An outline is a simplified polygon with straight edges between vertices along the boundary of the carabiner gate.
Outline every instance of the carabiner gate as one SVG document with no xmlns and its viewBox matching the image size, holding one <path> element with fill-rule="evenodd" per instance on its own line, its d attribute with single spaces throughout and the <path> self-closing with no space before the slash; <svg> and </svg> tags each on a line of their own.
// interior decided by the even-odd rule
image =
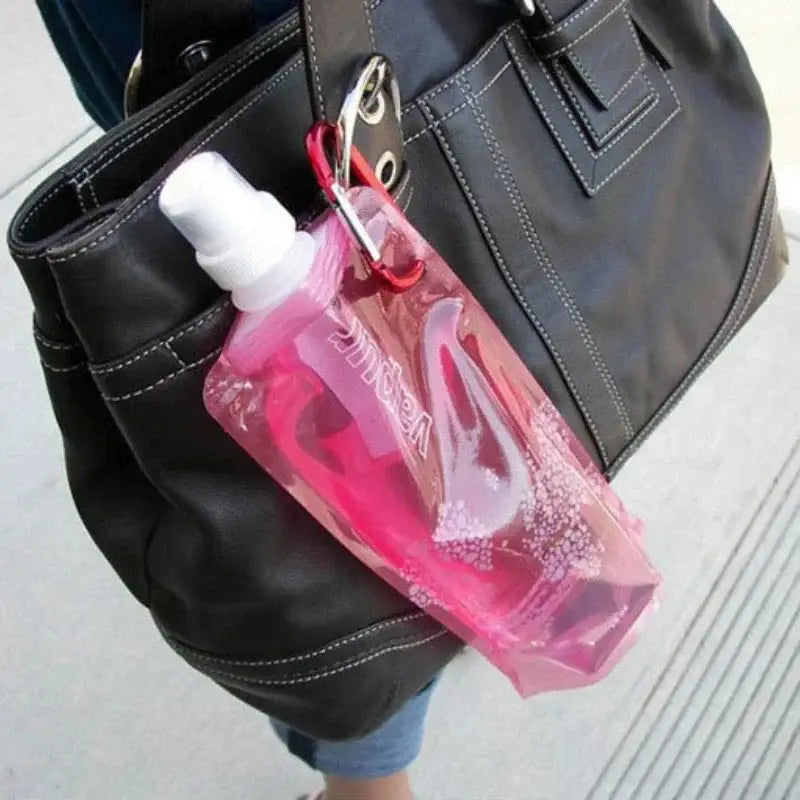
<svg viewBox="0 0 800 800">
<path fill-rule="evenodd" d="M 411 287 L 421 278 L 424 272 L 424 264 L 420 261 L 412 263 L 404 274 L 398 274 L 383 263 L 381 251 L 367 231 L 347 195 L 347 188 L 339 180 L 339 163 L 342 153 L 342 140 L 340 127 L 333 123 L 321 121 L 315 124 L 306 136 L 306 147 L 312 169 L 317 181 L 331 206 L 335 209 L 347 226 L 357 243 L 370 269 L 388 283 L 393 290 L 402 291 Z M 373 189 L 379 193 L 387 203 L 394 205 L 394 200 L 358 149 L 352 144 L 349 151 L 350 159 L 350 172 L 359 184 Z"/>
</svg>

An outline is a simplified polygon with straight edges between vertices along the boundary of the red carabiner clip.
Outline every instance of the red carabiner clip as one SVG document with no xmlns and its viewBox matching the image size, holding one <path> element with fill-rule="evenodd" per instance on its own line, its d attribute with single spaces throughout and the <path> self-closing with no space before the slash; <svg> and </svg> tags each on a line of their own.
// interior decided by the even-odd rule
<svg viewBox="0 0 800 800">
<path fill-rule="evenodd" d="M 330 204 L 340 215 L 356 240 L 369 267 L 396 291 L 402 291 L 416 284 L 424 273 L 424 262 L 414 261 L 402 275 L 383 264 L 381 252 L 369 235 L 347 196 L 347 190 L 339 181 L 330 160 L 330 154 L 340 159 L 340 133 L 337 125 L 323 121 L 315 124 L 306 136 L 306 148 L 311 166 L 318 183 Z M 358 149 L 352 146 L 350 154 L 351 172 L 360 185 L 367 186 L 380 193 L 385 201 L 394 205 L 393 199 Z"/>
</svg>

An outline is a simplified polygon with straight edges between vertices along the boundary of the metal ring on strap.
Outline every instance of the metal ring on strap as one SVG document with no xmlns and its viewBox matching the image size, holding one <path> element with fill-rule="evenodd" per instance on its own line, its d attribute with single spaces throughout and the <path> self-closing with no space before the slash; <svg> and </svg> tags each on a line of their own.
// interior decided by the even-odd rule
<svg viewBox="0 0 800 800">
<path fill-rule="evenodd" d="M 401 102 L 399 84 L 389 59 L 380 54 L 373 54 L 364 61 L 344 99 L 338 118 L 338 124 L 341 134 L 341 152 L 337 161 L 337 183 L 348 189 L 351 183 L 350 168 L 355 129 L 359 117 L 366 115 L 370 119 L 381 106 L 379 99 L 384 92 L 388 93 L 392 108 L 399 125 L 401 121 Z M 385 100 L 383 106 L 385 112 Z"/>
</svg>

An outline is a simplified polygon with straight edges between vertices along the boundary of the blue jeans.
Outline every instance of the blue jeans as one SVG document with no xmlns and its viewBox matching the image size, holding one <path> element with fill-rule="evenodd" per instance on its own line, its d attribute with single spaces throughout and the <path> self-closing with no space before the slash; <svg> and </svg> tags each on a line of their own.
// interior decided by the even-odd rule
<svg viewBox="0 0 800 800">
<path fill-rule="evenodd" d="M 435 681 L 410 700 L 392 717 L 377 730 L 361 739 L 343 742 L 331 742 L 313 739 L 274 720 L 272 724 L 278 735 L 292 754 L 300 758 L 310 767 L 323 773 L 358 780 L 363 780 L 385 777 L 408 767 L 420 753 L 427 710 Z"/>
</svg>

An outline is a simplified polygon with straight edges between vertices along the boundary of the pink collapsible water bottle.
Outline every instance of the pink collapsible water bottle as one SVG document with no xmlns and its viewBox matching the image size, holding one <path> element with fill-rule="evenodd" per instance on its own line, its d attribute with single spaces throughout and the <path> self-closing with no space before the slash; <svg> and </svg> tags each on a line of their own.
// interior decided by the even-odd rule
<svg viewBox="0 0 800 800">
<path fill-rule="evenodd" d="M 206 152 L 189 160 L 170 177 L 161 195 L 161 208 L 196 249 L 198 262 L 221 287 L 228 290 L 240 311 L 224 350 L 206 379 L 204 399 L 210 414 L 263 468 L 359 558 L 481 652 L 508 675 L 522 694 L 589 684 L 606 674 L 626 648 L 635 624 L 652 602 L 658 579 L 640 549 L 638 521 L 629 516 L 544 393 L 473 296 L 391 202 L 369 188 L 350 190 L 349 202 L 389 268 L 424 264 L 425 276 L 408 291 L 398 291 L 367 266 L 336 214 L 325 213 L 306 231 L 297 231 L 293 219 L 272 196 L 255 190 L 218 155 Z"/>
</svg>

